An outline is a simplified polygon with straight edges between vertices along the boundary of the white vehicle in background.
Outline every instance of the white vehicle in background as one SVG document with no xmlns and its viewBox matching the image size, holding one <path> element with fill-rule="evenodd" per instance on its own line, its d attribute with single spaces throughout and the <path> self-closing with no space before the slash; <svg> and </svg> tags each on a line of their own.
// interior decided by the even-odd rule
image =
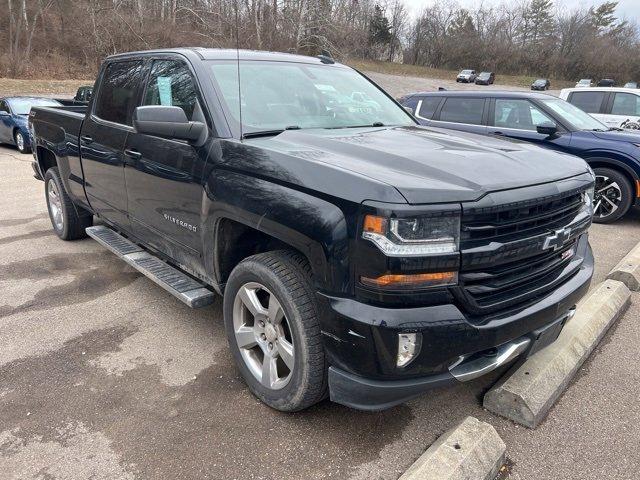
<svg viewBox="0 0 640 480">
<path fill-rule="evenodd" d="M 467 69 L 463 69 L 458 75 L 456 79 L 456 82 L 470 83 L 474 83 L 477 77 L 476 71 L 475 70 Z"/>
<path fill-rule="evenodd" d="M 611 128 L 620 128 L 630 130 L 640 130 L 640 90 L 636 91 L 628 88 L 606 87 L 595 87 L 588 90 L 576 88 L 563 89 L 560 94 L 561 98 L 578 107 Z"/>
<path fill-rule="evenodd" d="M 594 84 L 592 79 L 581 79 L 576 83 L 575 88 L 584 88 L 593 87 Z"/>
</svg>

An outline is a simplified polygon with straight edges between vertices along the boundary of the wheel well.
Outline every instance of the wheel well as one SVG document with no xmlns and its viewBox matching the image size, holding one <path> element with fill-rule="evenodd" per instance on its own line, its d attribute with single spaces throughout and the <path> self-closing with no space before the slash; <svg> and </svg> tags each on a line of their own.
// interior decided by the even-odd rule
<svg viewBox="0 0 640 480">
<path fill-rule="evenodd" d="M 306 257 L 303 253 L 286 243 L 270 235 L 230 219 L 224 219 L 219 222 L 217 232 L 216 266 L 221 287 L 226 283 L 232 271 L 241 261 L 250 256 L 268 251 L 284 249 L 294 250 Z"/>
<path fill-rule="evenodd" d="M 48 169 L 57 166 L 57 161 L 55 155 L 51 151 L 46 149 L 42 147 L 37 147 L 37 157 L 40 168 L 43 176 Z"/>
</svg>

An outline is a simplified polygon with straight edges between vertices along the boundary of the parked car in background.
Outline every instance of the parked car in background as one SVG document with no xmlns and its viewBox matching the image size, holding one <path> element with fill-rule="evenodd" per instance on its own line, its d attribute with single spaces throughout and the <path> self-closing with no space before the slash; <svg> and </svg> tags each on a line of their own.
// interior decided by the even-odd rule
<svg viewBox="0 0 640 480">
<path fill-rule="evenodd" d="M 461 71 L 458 75 L 456 80 L 457 82 L 468 83 L 472 83 L 476 80 L 477 75 L 475 70 L 466 69 Z"/>
<path fill-rule="evenodd" d="M 577 88 L 582 88 L 593 87 L 593 80 L 591 79 L 582 79 L 578 81 L 575 86 Z"/>
<path fill-rule="evenodd" d="M 624 86 L 624 88 L 629 89 L 638 89 L 638 82 L 633 81 L 631 82 L 627 82 Z"/>
<path fill-rule="evenodd" d="M 475 379 L 520 356 L 524 358 L 554 341 L 588 289 L 594 266 L 588 239 L 595 177 L 582 160 L 531 145 L 423 128 L 381 89 L 353 69 L 326 59 L 276 53 L 201 48 L 139 52 L 108 57 L 100 70 L 94 100 L 86 107 L 36 108 L 30 116 L 35 138 L 34 169 L 42 179 L 53 232 L 66 241 L 90 235 L 193 308 L 214 302 L 214 291 L 223 295 L 223 318 L 231 352 L 246 383 L 255 396 L 275 409 L 294 412 L 326 399 L 365 410 L 386 409 L 436 387 Z M 380 108 L 363 108 L 358 92 Z M 70 261 L 76 261 L 72 247 L 66 248 Z M 335 105 L 328 91 L 343 99 Z M 95 214 L 102 224 L 90 228 Z"/>
<path fill-rule="evenodd" d="M 534 81 L 531 86 L 531 90 L 545 91 L 550 89 L 551 85 L 550 79 L 542 78 Z"/>
<path fill-rule="evenodd" d="M 475 85 L 489 85 L 494 84 L 495 80 L 495 73 L 493 72 L 482 72 L 476 77 L 475 81 Z"/>
<path fill-rule="evenodd" d="M 93 90 L 93 86 L 82 86 L 78 88 L 78 89 L 74 98 L 74 101 L 81 103 L 88 103 L 92 96 Z"/>
<path fill-rule="evenodd" d="M 597 84 L 598 87 L 614 87 L 617 85 L 616 84 L 615 80 L 607 78 L 603 79 L 601 79 Z"/>
<path fill-rule="evenodd" d="M 458 130 L 502 138 L 506 137 L 529 142 L 554 150 L 580 156 L 592 167 L 596 174 L 595 215 L 594 221 L 602 223 L 613 222 L 623 216 L 633 204 L 640 203 L 640 135 L 631 133 L 611 130 L 607 126 L 575 106 L 563 100 L 546 94 L 521 92 L 428 92 L 405 96 L 404 104 L 414 109 L 415 117 L 424 125 Z"/>
<path fill-rule="evenodd" d="M 611 128 L 619 128 L 631 130 L 640 130 L 640 90 L 635 91 L 627 88 L 618 88 L 596 87 L 586 91 L 579 89 L 562 89 L 560 97 L 581 109 Z"/>
<path fill-rule="evenodd" d="M 17 97 L 6 97 L 0 98 L 0 143 L 15 145 L 21 153 L 29 153 L 31 150 L 31 139 L 28 127 L 28 116 L 33 106 L 61 106 L 61 103 L 54 99 L 31 97 Z"/>
</svg>

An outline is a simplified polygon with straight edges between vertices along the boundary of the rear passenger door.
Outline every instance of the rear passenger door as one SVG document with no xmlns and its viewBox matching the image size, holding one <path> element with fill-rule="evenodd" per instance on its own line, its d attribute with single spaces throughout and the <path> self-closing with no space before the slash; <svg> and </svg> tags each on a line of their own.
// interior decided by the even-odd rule
<svg viewBox="0 0 640 480">
<path fill-rule="evenodd" d="M 121 229 L 129 231 L 130 227 L 127 212 L 127 194 L 125 186 L 123 149 L 127 135 L 132 132 L 132 115 L 139 98 L 140 90 L 144 80 L 144 66 L 142 60 L 124 60 L 111 62 L 104 66 L 97 97 L 93 105 L 91 114 L 84 120 L 80 138 L 80 152 L 85 181 L 85 190 L 91 206 L 98 215 Z"/>
<path fill-rule="evenodd" d="M 429 125 L 479 134 L 487 134 L 485 109 L 486 99 L 482 97 L 472 97 L 452 96 L 445 98 L 443 102 L 439 105 L 438 110 L 434 115 L 433 120 Z"/>
<path fill-rule="evenodd" d="M 124 146 L 124 153 L 127 163 L 125 171 L 130 218 L 134 233 L 147 244 L 184 265 L 194 264 L 191 260 L 200 256 L 202 247 L 201 234 L 201 210 L 204 191 L 202 177 L 209 144 L 197 145 L 186 141 L 131 132 Z M 188 119 L 209 124 L 202 108 L 203 100 L 189 65 L 180 57 L 169 57 L 151 59 L 150 73 L 140 105 L 178 106 L 183 109 Z"/>
<path fill-rule="evenodd" d="M 611 94 L 607 107 L 604 123 L 608 126 L 614 128 L 631 128 L 629 124 L 633 123 L 637 124 L 640 120 L 640 96 L 634 93 L 616 92 Z"/>
<path fill-rule="evenodd" d="M 574 91 L 569 94 L 567 101 L 568 101 L 600 121 L 606 124 L 606 118 L 605 109 L 609 99 L 609 95 L 608 92 L 602 91 Z"/>
</svg>

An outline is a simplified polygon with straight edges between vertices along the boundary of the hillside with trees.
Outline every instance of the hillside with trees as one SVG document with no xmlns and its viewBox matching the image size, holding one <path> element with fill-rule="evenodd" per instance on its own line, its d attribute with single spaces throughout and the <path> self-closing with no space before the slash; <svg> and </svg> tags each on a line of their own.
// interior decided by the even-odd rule
<svg viewBox="0 0 640 480">
<path fill-rule="evenodd" d="M 81 78 L 93 75 L 104 56 L 124 51 L 177 46 L 236 47 L 314 54 L 326 49 L 339 59 L 360 59 L 393 61 L 444 69 L 472 68 L 493 70 L 505 74 L 543 75 L 567 79 L 612 76 L 620 81 L 640 78 L 640 37 L 637 25 L 619 18 L 616 13 L 617 1 L 608 1 L 597 7 L 568 10 L 550 0 L 530 0 L 468 10 L 451 1 L 440 1 L 411 16 L 402 0 L 3 0 L 0 10 L 0 77 L 27 78 Z"/>
</svg>

